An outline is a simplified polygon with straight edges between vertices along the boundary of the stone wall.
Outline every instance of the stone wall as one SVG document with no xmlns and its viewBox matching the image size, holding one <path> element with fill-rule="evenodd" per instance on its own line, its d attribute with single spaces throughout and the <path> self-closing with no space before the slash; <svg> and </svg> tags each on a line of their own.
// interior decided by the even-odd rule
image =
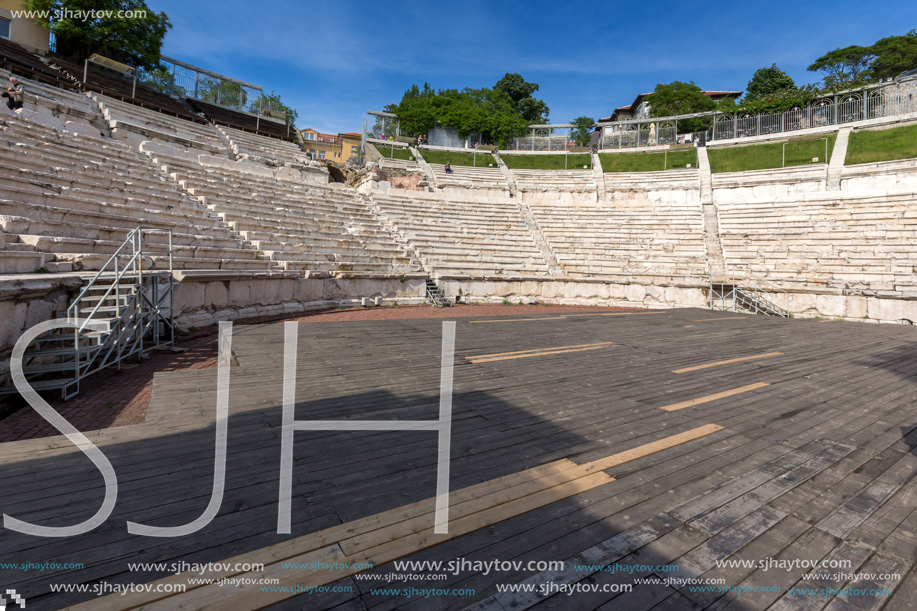
<svg viewBox="0 0 917 611">
<path fill-rule="evenodd" d="M 306 278 L 299 273 L 284 273 L 260 274 L 231 272 L 227 274 L 203 274 L 184 277 L 176 289 L 175 317 L 178 324 L 184 326 L 206 326 L 219 321 L 297 313 L 313 309 L 359 305 L 362 298 L 382 297 L 388 306 L 397 301 L 402 304 L 422 301 L 425 294 L 425 274 L 392 275 L 348 273 L 344 272 L 326 273 L 307 272 Z"/>
<path fill-rule="evenodd" d="M 466 302 L 512 302 L 581 305 L 624 306 L 659 308 L 694 307 L 708 307 L 709 288 L 703 278 L 693 282 L 689 279 L 637 277 L 635 282 L 628 282 L 623 279 L 567 279 L 549 280 L 533 278 L 504 279 L 498 278 L 478 279 L 457 277 L 441 277 L 438 282 L 448 297 Z M 794 316 L 805 317 L 837 318 L 879 323 L 899 323 L 903 318 L 917 323 L 917 294 L 911 299 L 897 295 L 877 295 L 873 296 L 802 293 L 790 293 L 789 298 L 789 310 Z"/>
<path fill-rule="evenodd" d="M 67 274 L 25 274 L 16 276 L 6 276 L 0 283 L 0 374 L 9 371 L 9 358 L 15 343 L 24 332 L 38 323 L 57 318 L 69 306 L 71 298 L 78 294 L 81 280 L 78 276 Z"/>
<path fill-rule="evenodd" d="M 450 299 L 460 297 L 462 302 L 499 302 L 506 300 L 515 303 L 542 303 L 566 305 L 592 305 L 648 307 L 656 308 L 675 307 L 705 307 L 707 303 L 707 287 L 700 278 L 696 282 L 648 277 L 637 278 L 635 282 L 627 282 L 623 280 L 589 279 L 494 278 L 480 279 L 461 277 L 440 277 L 439 284 Z"/>
</svg>

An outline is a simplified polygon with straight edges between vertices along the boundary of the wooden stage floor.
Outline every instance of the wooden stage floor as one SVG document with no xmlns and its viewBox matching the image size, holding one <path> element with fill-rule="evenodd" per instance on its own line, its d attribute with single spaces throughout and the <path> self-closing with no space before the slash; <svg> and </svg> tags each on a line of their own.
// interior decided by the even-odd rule
<svg viewBox="0 0 917 611">
<path fill-rule="evenodd" d="M 283 400 L 283 323 L 234 328 L 225 495 L 213 522 L 194 534 L 167 539 L 129 535 L 125 522 L 175 527 L 200 517 L 209 503 L 213 477 L 217 370 L 157 373 L 146 424 L 83 433 L 104 452 L 118 476 L 118 501 L 109 519 L 86 535 L 45 539 L 0 528 L 0 594 L 12 589 L 35 611 L 79 604 L 86 609 L 331 609 L 344 610 L 525 609 L 679 610 L 683 609 L 868 611 L 917 608 L 917 328 L 820 320 L 776 319 L 694 309 L 528 316 L 456 320 L 450 486 L 452 495 L 449 535 L 434 535 L 430 511 L 436 490 L 437 433 L 427 431 L 331 431 L 295 433 L 291 535 L 276 534 Z M 428 319 L 298 325 L 296 419 L 300 420 L 432 420 L 438 417 L 442 321 Z M 47 527 L 77 524 L 95 514 L 105 491 L 100 471 L 63 436 L 0 444 L 0 512 Z M 189 566 L 229 560 L 265 564 L 264 570 L 217 567 L 188 576 Z M 142 593 L 135 586 L 154 582 L 186 585 L 185 593 Z M 223 584 L 194 584 L 192 577 L 223 578 Z M 395 565 L 395 561 L 442 561 L 443 565 Z M 274 587 L 249 582 L 275 578 Z"/>
</svg>

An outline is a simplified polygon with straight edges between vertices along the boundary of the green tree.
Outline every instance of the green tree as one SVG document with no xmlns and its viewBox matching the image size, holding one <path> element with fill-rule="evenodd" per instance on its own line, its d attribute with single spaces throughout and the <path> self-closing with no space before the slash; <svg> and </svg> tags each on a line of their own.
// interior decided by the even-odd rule
<svg viewBox="0 0 917 611">
<path fill-rule="evenodd" d="M 143 71 L 138 76 L 138 82 L 146 86 L 162 93 L 182 96 L 187 94 L 185 88 L 179 84 L 172 82 L 172 74 L 162 67 L 158 67 L 151 71 Z"/>
<path fill-rule="evenodd" d="M 911 30 L 907 35 L 887 37 L 876 42 L 870 49 L 874 58 L 869 67 L 869 77 L 875 80 L 895 77 L 908 70 L 917 68 L 917 30 Z"/>
<path fill-rule="evenodd" d="M 231 108 L 244 108 L 247 102 L 247 91 L 239 84 L 234 82 L 208 77 L 202 75 L 198 83 L 198 91 L 197 98 L 203 101 Z"/>
<path fill-rule="evenodd" d="M 771 67 L 758 69 L 753 75 L 746 88 L 746 96 L 750 99 L 759 99 L 782 91 L 795 89 L 795 83 L 793 79 L 783 71 L 778 68 L 775 63 Z"/>
<path fill-rule="evenodd" d="M 26 0 L 26 10 L 47 12 L 63 17 L 35 21 L 55 34 L 57 44 L 57 52 L 65 56 L 75 57 L 79 63 L 96 53 L 131 63 L 136 67 L 150 69 L 158 67 L 162 44 L 165 35 L 172 26 L 165 13 L 152 11 L 143 0 Z"/>
<path fill-rule="evenodd" d="M 526 82 L 522 76 L 516 73 L 507 73 L 494 85 L 494 90 L 503 92 L 509 96 L 518 113 L 530 124 L 537 124 L 546 123 L 549 113 L 549 109 L 545 102 L 534 98 L 533 94 L 539 90 L 539 84 Z"/>
<path fill-rule="evenodd" d="M 537 84 L 527 82 L 518 74 L 507 74 L 492 88 L 481 88 L 449 89 L 434 91 L 427 82 L 421 88 L 415 85 L 405 92 L 399 104 L 386 106 L 386 110 L 399 116 L 401 133 L 413 136 L 424 133 L 438 125 L 456 129 L 462 138 L 474 133 L 480 133 L 485 142 L 504 145 L 514 137 L 524 132 L 527 124 L 546 122 L 548 109 L 543 101 L 534 99 L 531 95 L 539 89 Z"/>
<path fill-rule="evenodd" d="M 273 91 L 269 94 L 261 93 L 252 101 L 248 108 L 248 112 L 261 115 L 266 116 L 265 110 L 272 110 L 286 113 L 286 123 L 291 129 L 291 134 L 295 129 L 295 124 L 298 117 L 298 112 L 294 109 L 284 104 L 279 95 Z"/>
<path fill-rule="evenodd" d="M 869 74 L 868 69 L 874 56 L 872 48 L 854 45 L 836 49 L 818 58 L 806 69 L 813 72 L 822 72 L 824 85 L 826 89 L 836 90 L 854 87 L 865 83 Z"/>
<path fill-rule="evenodd" d="M 573 120 L 572 123 L 575 127 L 571 132 L 571 138 L 576 142 L 577 146 L 585 147 L 589 145 L 592 132 L 596 121 L 592 118 L 587 116 L 580 116 Z"/>
<path fill-rule="evenodd" d="M 437 96 L 435 91 L 430 87 L 429 83 L 424 83 L 422 91 L 416 84 L 405 92 L 400 104 L 387 106 L 385 110 L 398 115 L 400 120 L 400 129 L 402 133 L 411 136 L 425 134 L 436 125 L 435 99 Z"/>
<path fill-rule="evenodd" d="M 649 112 L 652 117 L 661 117 L 706 112 L 716 109 L 716 103 L 692 82 L 684 83 L 677 80 L 669 84 L 658 84 L 653 93 L 644 98 L 649 105 Z M 679 132 L 700 131 L 708 126 L 709 120 L 704 118 L 695 118 L 679 120 Z"/>
</svg>

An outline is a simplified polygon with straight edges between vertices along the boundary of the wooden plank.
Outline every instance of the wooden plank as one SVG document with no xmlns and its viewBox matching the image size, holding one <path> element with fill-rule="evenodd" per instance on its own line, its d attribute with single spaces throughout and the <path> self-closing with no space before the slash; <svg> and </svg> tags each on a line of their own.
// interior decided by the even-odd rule
<svg viewBox="0 0 917 611">
<path fill-rule="evenodd" d="M 346 563 L 370 563 L 374 566 L 379 566 L 429 547 L 437 545 L 520 514 L 606 484 L 615 480 L 603 473 L 597 473 L 450 522 L 449 534 L 418 533 L 371 549 L 353 556 L 342 555 L 333 562 Z M 143 608 L 150 611 L 181 608 L 196 609 L 262 609 L 291 597 L 290 592 L 262 592 L 260 588 L 240 592 L 214 586 L 206 586 Z M 363 570 L 350 568 L 317 572 L 310 570 L 283 568 L 277 563 L 266 567 L 264 572 L 243 573 L 246 577 L 254 579 L 265 577 L 278 578 L 280 587 L 297 585 L 316 587 L 330 583 Z M 289 559 L 290 563 L 308 563 L 313 561 L 311 557 L 315 552 Z"/>
<path fill-rule="evenodd" d="M 725 391 L 689 400 L 660 407 L 660 409 L 667 411 L 675 411 L 733 396 L 768 386 L 771 383 L 760 382 L 756 383 Z"/>
<path fill-rule="evenodd" d="M 558 350 L 576 348 L 595 346 L 602 346 L 612 344 L 615 342 L 598 342 L 598 343 L 575 345 L 561 346 L 545 348 L 539 348 L 519 351 L 487 354 L 475 355 L 465 357 L 470 360 L 484 359 L 494 357 L 533 353 Z"/>
<path fill-rule="evenodd" d="M 452 493 L 450 502 L 458 508 L 459 519 L 450 521 L 450 535 L 453 523 L 525 500 L 584 479 L 590 481 L 594 475 L 601 474 L 605 483 L 614 480 L 604 475 L 605 470 L 705 436 L 721 430 L 720 425 L 708 424 L 601 459 L 579 465 L 565 460 L 511 475 Z M 374 516 L 355 523 L 350 523 L 280 543 L 266 549 L 228 559 L 219 564 L 230 566 L 240 563 L 277 564 L 303 554 L 315 552 L 329 545 L 337 545 L 343 541 L 357 555 L 372 554 L 374 550 L 391 544 L 392 539 L 403 540 L 424 536 L 422 531 L 431 529 L 435 506 L 433 498 Z M 106 597 L 92 602 L 100 609 L 120 609 L 127 605 L 139 606 L 149 602 L 148 594 L 132 592 L 111 601 L 114 606 L 108 607 Z M 166 577 L 153 584 L 187 584 L 188 573 Z M 230 577 L 242 574 L 236 571 L 222 570 L 192 576 L 211 578 Z M 530 493 L 520 498 L 505 495 L 500 491 L 517 486 L 517 492 Z M 526 486 L 530 481 L 545 479 L 541 486 Z"/>
<path fill-rule="evenodd" d="M 683 373 L 701 370 L 729 364 L 748 361 L 777 356 L 781 356 L 784 354 L 780 352 L 772 352 L 768 353 L 744 357 L 735 358 L 711 363 L 673 370 L 672 373 Z"/>
<path fill-rule="evenodd" d="M 469 361 L 474 364 L 487 363 L 498 361 L 512 360 L 524 358 L 528 358 L 546 356 L 569 353 L 602 349 L 605 346 L 597 346 L 593 347 L 589 347 L 550 351 L 545 351 L 526 354 L 522 354 L 514 356 L 501 357 L 485 359 L 473 359 L 469 358 Z"/>
<path fill-rule="evenodd" d="M 716 424 L 709 424 L 661 439 L 602 459 L 598 459 L 582 465 L 582 467 L 597 471 L 605 471 L 620 465 L 693 440 L 698 439 L 719 431 L 725 428 Z"/>
<path fill-rule="evenodd" d="M 679 522 L 668 516 L 661 515 L 599 543 L 575 556 L 564 560 L 564 570 L 544 571 L 531 576 L 519 583 L 533 586 L 534 592 L 505 592 L 494 595 L 489 599 L 496 603 L 495 609 L 512 609 L 516 611 L 523 611 L 535 606 L 546 598 L 538 589 L 543 584 L 572 584 L 583 580 L 597 571 L 583 571 L 577 567 L 585 565 L 595 565 L 606 566 L 614 563 L 676 528 Z"/>
<path fill-rule="evenodd" d="M 496 320 L 465 321 L 469 324 L 482 324 L 495 323 L 518 322 L 540 321 L 547 320 L 557 320 L 567 318 L 564 316 L 555 316 L 551 317 L 531 318 L 520 319 L 516 318 L 511 318 Z"/>
</svg>

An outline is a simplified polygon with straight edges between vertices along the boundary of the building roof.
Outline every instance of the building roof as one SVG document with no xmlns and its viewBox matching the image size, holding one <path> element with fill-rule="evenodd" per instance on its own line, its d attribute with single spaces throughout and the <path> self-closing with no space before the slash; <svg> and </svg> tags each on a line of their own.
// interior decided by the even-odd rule
<svg viewBox="0 0 917 611">
<path fill-rule="evenodd" d="M 653 92 L 639 93 L 630 105 L 616 107 L 610 117 L 602 118 L 597 122 L 611 122 L 616 120 L 621 111 L 631 110 L 639 105 L 644 97 L 652 94 Z M 731 96 L 737 98 L 744 92 L 742 91 L 731 91 L 725 90 L 721 91 L 715 90 L 711 90 L 702 92 L 708 96 Z"/>
</svg>

